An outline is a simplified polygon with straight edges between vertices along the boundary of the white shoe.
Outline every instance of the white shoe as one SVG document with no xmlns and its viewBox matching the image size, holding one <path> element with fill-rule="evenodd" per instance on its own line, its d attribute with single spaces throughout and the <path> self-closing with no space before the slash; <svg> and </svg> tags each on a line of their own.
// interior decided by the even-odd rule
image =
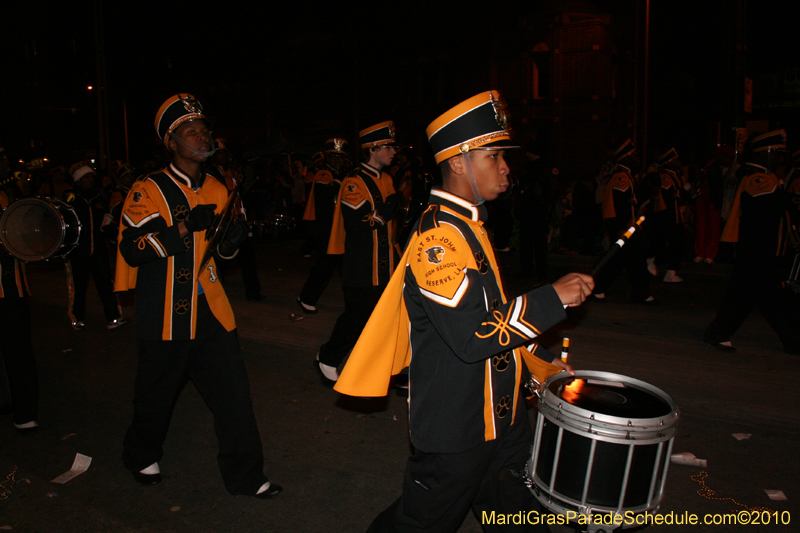
<svg viewBox="0 0 800 533">
<path fill-rule="evenodd" d="M 700 263 L 704 261 L 705 259 L 705 258 L 698 256 L 694 258 L 693 262 L 696 263 Z"/>
<path fill-rule="evenodd" d="M 656 276 L 658 275 L 658 271 L 657 267 L 654 262 L 654 258 L 648 258 L 647 261 L 647 269 L 652 276 Z"/>
<path fill-rule="evenodd" d="M 157 462 L 156 462 L 143 469 L 138 472 L 141 474 L 149 475 L 153 475 L 160 474 L 160 468 Z"/>
<path fill-rule="evenodd" d="M 665 275 L 663 281 L 667 283 L 679 283 L 685 281 L 681 277 L 677 275 L 675 270 L 667 270 Z"/>
<path fill-rule="evenodd" d="M 706 264 L 714 264 L 714 260 L 711 258 L 706 258 L 705 261 Z"/>
</svg>

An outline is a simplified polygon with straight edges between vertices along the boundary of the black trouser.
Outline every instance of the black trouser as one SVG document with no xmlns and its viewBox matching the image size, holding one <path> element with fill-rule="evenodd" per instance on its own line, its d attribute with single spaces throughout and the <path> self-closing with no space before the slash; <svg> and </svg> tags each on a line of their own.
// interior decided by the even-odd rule
<svg viewBox="0 0 800 533">
<path fill-rule="evenodd" d="M 744 322 L 753 309 L 757 306 L 781 340 L 785 351 L 800 354 L 800 296 L 781 286 L 781 282 L 788 278 L 791 264 L 784 258 L 767 258 L 765 259 L 741 259 L 736 263 L 722 304 L 714 319 L 705 331 L 704 339 L 713 343 L 729 342 L 732 336 Z"/>
<path fill-rule="evenodd" d="M 520 476 L 515 479 L 508 475 L 500 476 L 504 471 L 521 472 L 530 458 L 532 434 L 527 415 L 509 428 L 505 435 L 465 452 L 448 454 L 416 452 L 407 462 L 402 497 L 375 518 L 367 533 L 399 533 L 406 532 L 451 533 L 458 530 L 471 507 L 485 532 L 549 532 L 547 526 L 528 523 L 517 525 L 497 525 L 497 516 L 510 514 L 541 518 L 541 512 L 527 514 L 531 511 L 540 511 L 540 506 Z M 491 523 L 491 516 L 495 516 L 495 523 Z"/>
<path fill-rule="evenodd" d="M 686 252 L 686 234 L 683 223 L 674 220 L 674 215 L 670 216 L 666 213 L 656 218 L 655 255 L 657 264 L 664 264 L 668 270 L 678 270 Z M 649 258 L 654 255 L 648 255 Z"/>
<path fill-rule="evenodd" d="M 160 460 L 174 404 L 187 379 L 190 377 L 212 411 L 219 448 L 218 463 L 226 489 L 232 494 L 254 494 L 267 479 L 263 472 L 263 449 L 253 410 L 248 379 L 243 357 L 235 332 L 227 332 L 212 314 L 205 299 L 202 295 L 198 302 L 197 338 L 193 340 L 171 341 L 139 341 L 139 360 L 135 388 L 133 419 L 125 437 L 123 459 L 125 467 L 135 473 Z"/>
<path fill-rule="evenodd" d="M 598 273 L 594 293 L 603 293 L 607 290 L 624 268 L 627 272 L 631 287 L 631 300 L 635 302 L 642 302 L 650 296 L 650 277 L 647 266 L 643 240 L 640 232 L 636 232 L 630 239 L 616 254 L 608 264 Z M 612 244 L 620 237 L 616 232 L 607 232 L 609 240 Z"/>
<path fill-rule="evenodd" d="M 37 366 L 35 360 L 31 342 L 31 320 L 29 303 L 26 298 L 10 297 L 12 298 L 0 298 L 0 349 L 2 355 L 9 384 L 9 391 L 11 397 L 14 423 L 19 425 L 38 420 L 39 387 Z"/>
<path fill-rule="evenodd" d="M 323 292 L 327 287 L 336 269 L 341 271 L 342 255 L 329 255 L 327 251 L 331 228 L 331 224 L 324 224 L 319 221 L 313 221 L 312 225 L 315 264 L 312 268 L 299 296 L 302 302 L 312 306 L 316 305 Z"/>
<path fill-rule="evenodd" d="M 72 321 L 84 321 L 86 316 L 86 293 L 88 286 L 88 277 L 90 272 L 103 307 L 106 321 L 117 319 L 121 316 L 120 308 L 115 294 L 112 280 L 110 262 L 107 249 L 103 248 L 90 255 L 85 255 L 79 247 L 71 252 L 66 263 L 68 286 L 69 304 L 68 315 Z"/>
<path fill-rule="evenodd" d="M 344 312 L 338 317 L 333 330 L 328 341 L 320 347 L 319 360 L 324 364 L 334 367 L 339 366 L 349 352 L 355 345 L 372 312 L 377 304 L 385 287 L 381 286 L 359 287 L 343 287 L 345 306 Z"/>
<path fill-rule="evenodd" d="M 254 246 L 251 238 L 247 238 L 244 243 L 240 246 L 236 257 L 232 260 L 219 259 L 216 261 L 220 279 L 224 280 L 230 262 L 234 260 L 237 261 L 241 274 L 245 290 L 246 297 L 250 298 L 257 297 L 261 292 L 261 285 L 258 276 L 257 263 Z"/>
</svg>

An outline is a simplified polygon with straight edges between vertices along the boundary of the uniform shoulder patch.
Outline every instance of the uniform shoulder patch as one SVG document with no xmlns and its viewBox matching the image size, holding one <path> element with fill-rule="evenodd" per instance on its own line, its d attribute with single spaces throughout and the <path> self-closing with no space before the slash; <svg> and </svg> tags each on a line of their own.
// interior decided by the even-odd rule
<svg viewBox="0 0 800 533">
<path fill-rule="evenodd" d="M 361 179 L 357 177 L 347 177 L 342 183 L 342 204 L 354 209 L 358 209 L 367 202 L 370 197 L 365 185 Z"/>
<path fill-rule="evenodd" d="M 409 262 L 413 274 L 424 295 L 438 302 L 446 305 L 455 306 L 466 288 L 466 275 L 465 270 L 468 265 L 469 246 L 461 234 L 454 228 L 448 225 L 440 225 L 417 236 L 414 240 Z"/>
<path fill-rule="evenodd" d="M 124 208 L 124 215 L 128 220 L 131 225 L 137 226 L 154 214 L 158 214 L 157 209 L 150 197 L 145 181 L 137 181 L 132 186 L 125 201 Z"/>
<path fill-rule="evenodd" d="M 630 176 L 624 172 L 618 172 L 613 174 L 610 180 L 608 185 L 614 189 L 622 191 L 627 191 L 632 185 Z"/>
</svg>

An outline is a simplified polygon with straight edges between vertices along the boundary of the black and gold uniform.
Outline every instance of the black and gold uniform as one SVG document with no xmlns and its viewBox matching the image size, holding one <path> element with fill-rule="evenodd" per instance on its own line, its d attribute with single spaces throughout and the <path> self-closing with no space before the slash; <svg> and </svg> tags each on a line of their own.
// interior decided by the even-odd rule
<svg viewBox="0 0 800 533">
<path fill-rule="evenodd" d="M 636 202 L 635 187 L 630 168 L 622 164 L 617 164 L 606 187 L 602 207 L 604 226 L 608 240 L 612 243 L 634 223 Z M 603 294 L 625 267 L 631 284 L 631 300 L 638 303 L 652 300 L 650 293 L 650 283 L 641 231 L 637 232 L 631 239 L 629 243 L 618 252 L 614 259 L 597 279 L 595 294 Z"/>
<path fill-rule="evenodd" d="M 792 230 L 792 217 L 799 215 L 795 196 L 783 190 L 776 175 L 763 166 L 747 163 L 742 167 L 748 172 L 739 185 L 730 215 L 722 234 L 721 242 L 736 242 L 736 261 L 724 300 L 714 319 L 703 334 L 705 342 L 724 351 L 734 351 L 732 347 L 725 345 L 744 322 L 756 305 L 779 337 L 787 353 L 800 354 L 800 330 L 796 327 L 800 321 L 800 307 L 795 294 L 782 287 L 791 270 L 791 257 L 786 256 Z"/>
<path fill-rule="evenodd" d="M 415 453 L 408 461 L 403 497 L 378 516 L 369 531 L 411 531 L 410 523 L 425 531 L 455 531 L 469 508 L 512 513 L 514 508 L 537 509 L 538 505 L 523 483 L 498 482 L 496 469 L 523 467 L 529 456 L 532 433 L 521 385 L 528 376 L 527 366 L 544 365 L 535 358 L 552 362 L 553 354 L 533 343 L 530 351 L 521 346 L 566 317 L 563 305 L 550 284 L 507 301 L 491 244 L 483 223 L 487 211 L 445 191 L 434 189 L 424 214 L 395 275 L 347 363 L 335 387 L 337 391 L 356 396 L 385 396 L 391 374 L 408 365 L 409 383 L 409 431 Z"/>
<path fill-rule="evenodd" d="M 681 209 L 683 205 L 684 182 L 682 178 L 682 171 L 676 150 L 672 148 L 659 158 L 658 167 L 658 172 L 661 184 L 654 211 L 655 223 L 654 234 L 655 262 L 659 264 L 665 264 L 667 271 L 664 278 L 664 282 L 679 282 L 684 280 L 675 274 L 680 267 L 686 248 L 686 239 L 683 215 Z"/>
<path fill-rule="evenodd" d="M 73 329 L 81 329 L 85 326 L 86 312 L 86 294 L 90 273 L 102 304 L 108 329 L 114 329 L 128 321 L 122 317 L 121 309 L 114 293 L 113 278 L 106 235 L 102 229 L 110 219 L 108 200 L 100 188 L 90 185 L 97 179 L 93 170 L 84 165 L 75 172 L 77 182 L 75 187 L 64 192 L 64 199 L 74 210 L 81 224 L 79 239 L 75 247 L 69 254 L 65 263 L 68 292 L 68 315 Z"/>
<path fill-rule="evenodd" d="M 211 259 L 202 272 L 196 272 L 207 247 L 203 232 L 197 232 L 181 237 L 177 226 L 195 206 L 202 204 L 217 204 L 217 213 L 223 209 L 228 196 L 226 187 L 209 173 L 195 191 L 189 178 L 171 163 L 168 167 L 134 183 L 125 201 L 120 229 L 119 254 L 117 265 L 116 291 L 136 289 L 136 337 L 141 340 L 190 340 L 196 337 L 198 296 L 202 294 L 213 314 L 228 332 L 236 329 L 233 313 L 223 288 L 217 277 L 215 258 Z"/>
<path fill-rule="evenodd" d="M 348 173 L 342 181 L 333 217 L 333 225 L 328 253 L 343 254 L 343 262 L 342 285 L 356 287 L 378 286 L 387 284 L 395 266 L 394 227 L 393 217 L 396 205 L 391 206 L 383 201 L 395 193 L 391 177 L 387 173 L 376 169 L 365 162 Z"/>
<path fill-rule="evenodd" d="M 13 423 L 20 429 L 28 429 L 36 426 L 38 415 L 39 389 L 38 372 L 31 341 L 31 317 L 28 297 L 29 291 L 24 263 L 0 250 L 0 332 L 0 350 L 8 379 L 12 408 Z"/>
<path fill-rule="evenodd" d="M 395 243 L 394 218 L 397 208 L 397 201 L 391 177 L 386 173 L 372 167 L 366 163 L 362 163 L 349 172 L 342 182 L 334 212 L 328 254 L 342 254 L 342 284 L 345 302 L 345 310 L 338 318 L 328 341 L 320 347 L 318 362 L 334 368 L 340 364 L 355 344 L 390 278 L 395 266 Z M 385 201 L 391 197 L 395 201 Z"/>
<path fill-rule="evenodd" d="M 173 162 L 166 168 L 134 183 L 125 201 L 120 229 L 117 269 L 117 290 L 136 289 L 136 333 L 139 359 L 133 401 L 134 413 L 123 443 L 123 464 L 140 484 L 155 484 L 161 481 L 159 464 L 174 405 L 187 380 L 191 378 L 212 412 L 219 450 L 217 463 L 226 488 L 230 493 L 254 496 L 261 490 L 261 497 L 272 497 L 280 493 L 280 486 L 271 487 L 263 471 L 263 449 L 253 410 L 244 358 L 236 336 L 233 312 L 219 278 L 214 257 L 201 269 L 201 262 L 207 247 L 206 230 L 226 207 L 228 196 L 226 186 L 207 171 L 204 165 L 210 155 L 211 142 L 208 123 L 199 104 L 190 94 L 179 94 L 164 102 L 156 117 L 156 130 L 173 156 Z M 218 249 L 231 259 L 246 236 L 246 224 L 234 219 Z"/>
<path fill-rule="evenodd" d="M 297 300 L 304 313 L 313 314 L 317 312 L 316 305 L 323 292 L 327 287 L 335 270 L 341 270 L 342 254 L 328 254 L 328 246 L 335 209 L 341 184 L 341 173 L 329 163 L 314 174 L 306 209 L 303 217 L 310 225 L 310 240 L 313 246 L 314 264 Z M 335 137 L 326 142 L 326 155 L 322 156 L 326 162 L 328 156 L 338 160 L 345 155 L 346 141 Z"/>
<path fill-rule="evenodd" d="M 551 284 L 507 300 L 492 247 L 484 222 L 488 214 L 481 202 L 497 198 L 509 171 L 503 152 L 511 144 L 502 100 L 496 91 L 487 91 L 459 104 L 428 126 L 428 136 L 440 167 L 471 169 L 458 175 L 443 171 L 442 187 L 431 190 L 428 207 L 421 217 L 396 270 L 336 384 L 336 391 L 355 396 L 377 397 L 387 394 L 392 376 L 408 368 L 409 429 L 414 451 L 407 463 L 402 497 L 375 518 L 367 532 L 456 532 L 470 508 L 479 517 L 482 512 L 509 513 L 539 510 L 536 500 L 522 480 L 502 473 L 522 470 L 530 457 L 532 434 L 522 390 L 529 369 L 542 379 L 560 370 L 538 358 L 553 361 L 554 355 L 533 344 L 533 355 L 524 345 L 566 316 L 562 297 Z M 474 159 L 482 162 L 475 174 L 466 161 L 474 150 L 489 150 Z M 547 529 L 535 524 L 522 524 L 513 531 L 541 531 Z"/>
</svg>

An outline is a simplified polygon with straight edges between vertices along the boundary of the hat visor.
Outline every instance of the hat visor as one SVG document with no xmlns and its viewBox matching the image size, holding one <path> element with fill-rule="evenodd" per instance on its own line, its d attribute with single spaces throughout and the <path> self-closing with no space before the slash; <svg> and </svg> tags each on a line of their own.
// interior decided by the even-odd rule
<svg viewBox="0 0 800 533">
<path fill-rule="evenodd" d="M 501 139 L 496 141 L 492 142 L 476 147 L 470 149 L 470 151 L 475 150 L 497 150 L 518 149 L 522 147 L 516 144 L 510 139 Z"/>
</svg>

